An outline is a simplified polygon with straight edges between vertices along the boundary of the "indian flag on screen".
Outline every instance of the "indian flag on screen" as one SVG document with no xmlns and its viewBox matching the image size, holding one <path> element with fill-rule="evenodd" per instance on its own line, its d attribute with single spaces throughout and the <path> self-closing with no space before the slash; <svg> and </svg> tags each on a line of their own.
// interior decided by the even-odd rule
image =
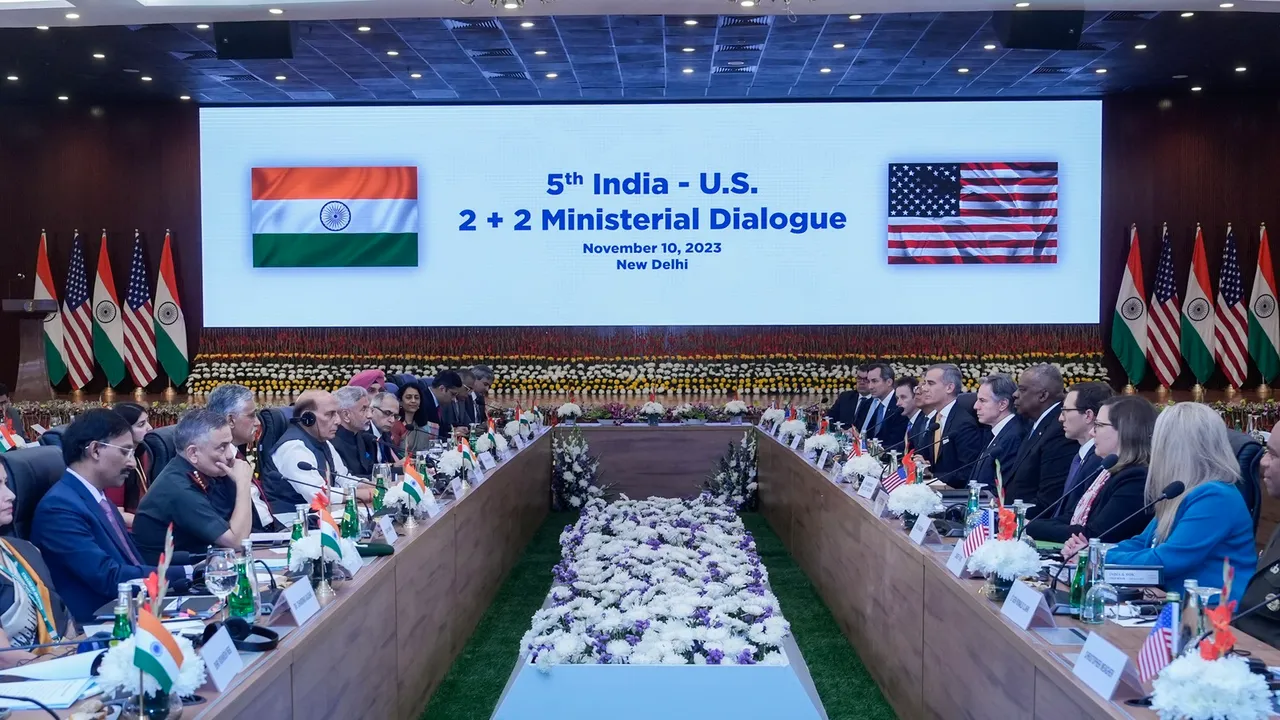
<svg viewBox="0 0 1280 720">
<path fill-rule="evenodd" d="M 309 167 L 301 168 L 252 168 L 252 221 L 253 267 L 416 267 L 418 263 L 418 171 L 416 167 Z"/>
</svg>

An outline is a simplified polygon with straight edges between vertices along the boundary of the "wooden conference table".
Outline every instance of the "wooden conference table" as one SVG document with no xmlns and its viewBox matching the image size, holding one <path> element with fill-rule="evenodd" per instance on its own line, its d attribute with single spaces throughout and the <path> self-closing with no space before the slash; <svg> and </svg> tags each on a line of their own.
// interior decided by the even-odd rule
<svg viewBox="0 0 1280 720">
<path fill-rule="evenodd" d="M 1123 690 L 1117 692 L 1117 701 L 1104 700 L 1072 675 L 1072 658 L 1081 648 L 1053 646 L 1034 633 L 1022 630 L 1000 615 L 1000 606 L 977 594 L 983 581 L 958 579 L 945 567 L 949 552 L 936 552 L 913 544 L 899 520 L 875 518 L 869 502 L 857 496 L 852 485 L 838 485 L 789 448 L 759 432 L 759 487 L 761 511 L 811 581 L 897 714 L 903 718 L 1120 718 L 1156 718 L 1152 711 L 1123 704 Z M 1071 618 L 1057 618 L 1059 624 L 1099 633 L 1135 660 L 1149 630 L 1115 625 L 1086 626 Z M 1274 666 L 1280 664 L 1280 652 L 1241 633 L 1238 647 Z"/>
<path fill-rule="evenodd" d="M 353 580 L 335 584 L 336 597 L 305 624 L 284 634 L 277 649 L 254 657 L 225 692 L 217 693 L 209 684 L 198 693 L 208 702 L 184 708 L 183 718 L 254 718 L 258 720 L 317 719 L 351 720 L 355 718 L 416 720 L 474 629 L 508 573 L 549 511 L 550 435 L 548 431 L 489 473 L 487 479 L 435 517 L 399 538 L 392 556 L 369 559 Z M 13 714 L 19 720 L 48 716 L 24 710 Z"/>
</svg>

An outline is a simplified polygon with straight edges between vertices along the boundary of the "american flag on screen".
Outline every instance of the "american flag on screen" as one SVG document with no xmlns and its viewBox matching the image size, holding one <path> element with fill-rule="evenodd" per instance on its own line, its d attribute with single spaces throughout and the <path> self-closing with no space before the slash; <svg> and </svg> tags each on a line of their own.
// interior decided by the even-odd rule
<svg viewBox="0 0 1280 720">
<path fill-rule="evenodd" d="M 1159 615 L 1155 624 L 1140 650 L 1138 657 L 1138 665 L 1140 678 L 1143 683 L 1149 683 L 1159 674 L 1160 670 L 1171 662 L 1173 658 L 1172 639 L 1172 606 L 1166 604 Z"/>
<path fill-rule="evenodd" d="M 1180 305 L 1175 283 L 1172 247 L 1167 226 L 1162 231 L 1162 247 L 1156 277 L 1155 287 L 1150 303 L 1147 330 L 1147 356 L 1163 386 L 1171 387 L 1181 371 L 1180 340 Z"/>
<path fill-rule="evenodd" d="M 1216 354 L 1218 362 L 1232 387 L 1241 389 L 1247 376 L 1247 351 L 1248 323 L 1244 299 L 1243 284 L 1234 234 L 1229 225 L 1224 252 L 1217 301 L 1217 310 L 1215 322 Z"/>
<path fill-rule="evenodd" d="M 134 247 L 124 313 L 126 364 L 136 385 L 143 388 L 157 377 L 155 331 L 153 320 L 153 304 L 148 287 L 145 257 L 141 236 L 135 231 Z"/>
<path fill-rule="evenodd" d="M 1009 263 L 1056 263 L 1058 239 L 1058 162 L 978 162 L 972 163 L 913 163 L 889 165 L 888 214 L 888 263 L 897 264 Z"/>
<path fill-rule="evenodd" d="M 77 232 L 74 237 L 62 312 L 64 320 L 64 347 L 67 355 L 70 384 L 73 389 L 82 388 L 93 376 L 92 318 L 87 280 L 86 261 L 83 241 Z"/>
</svg>

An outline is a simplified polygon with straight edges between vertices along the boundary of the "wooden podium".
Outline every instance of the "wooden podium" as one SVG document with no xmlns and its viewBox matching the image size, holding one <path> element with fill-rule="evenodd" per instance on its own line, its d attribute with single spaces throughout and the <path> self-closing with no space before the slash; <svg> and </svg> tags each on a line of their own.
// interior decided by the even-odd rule
<svg viewBox="0 0 1280 720">
<path fill-rule="evenodd" d="M 17 380 L 11 399 L 20 401 L 29 400 L 37 401 L 54 399 L 55 395 L 49 380 L 43 337 L 43 322 L 59 310 L 55 300 L 38 300 L 4 299 L 0 304 L 0 311 L 19 318 L 19 356 Z"/>
</svg>

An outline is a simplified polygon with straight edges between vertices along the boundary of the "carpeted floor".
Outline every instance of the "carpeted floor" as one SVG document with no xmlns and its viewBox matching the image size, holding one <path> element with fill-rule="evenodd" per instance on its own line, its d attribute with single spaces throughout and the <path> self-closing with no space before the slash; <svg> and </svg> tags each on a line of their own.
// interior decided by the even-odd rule
<svg viewBox="0 0 1280 720">
<path fill-rule="evenodd" d="M 531 616 L 541 605 L 551 585 L 551 569 L 561 556 L 557 538 L 564 526 L 574 521 L 575 513 L 552 513 L 540 528 L 432 698 L 423 717 L 432 720 L 486 720 L 492 715 L 503 688 L 516 662 L 519 639 L 527 629 Z M 839 630 L 831 614 L 763 517 L 749 512 L 742 517 L 748 530 L 752 532 L 785 617 L 788 619 L 830 720 L 892 718 L 896 717 L 858 657 Z"/>
</svg>

